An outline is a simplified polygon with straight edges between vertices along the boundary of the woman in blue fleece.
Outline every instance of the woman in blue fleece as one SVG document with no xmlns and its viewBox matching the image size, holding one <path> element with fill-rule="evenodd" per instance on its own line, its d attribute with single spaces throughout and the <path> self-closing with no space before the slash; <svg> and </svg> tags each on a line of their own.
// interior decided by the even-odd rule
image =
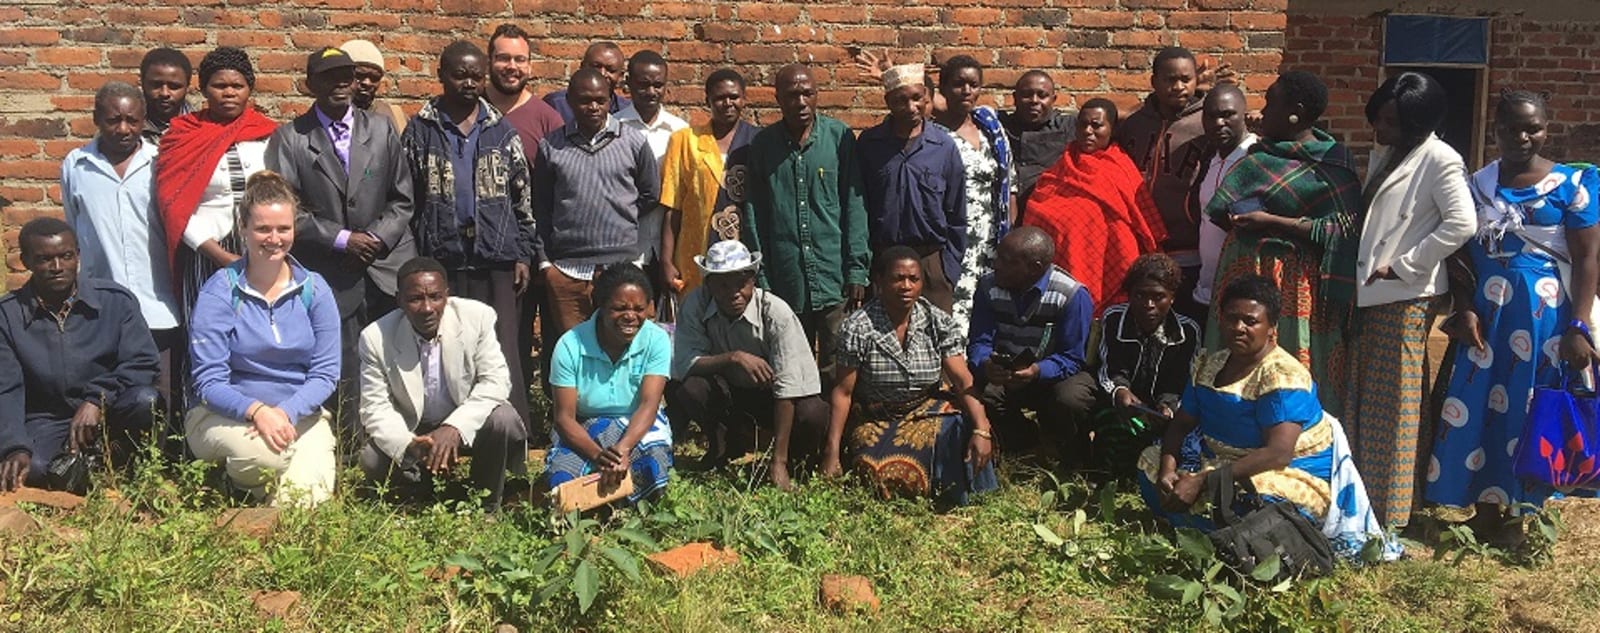
<svg viewBox="0 0 1600 633">
<path fill-rule="evenodd" d="M 340 372 L 340 316 L 326 280 L 298 264 L 289 255 L 295 236 L 296 196 L 287 182 L 274 172 L 262 171 L 249 177 L 240 206 L 240 231 L 246 244 L 244 258 L 214 273 L 201 288 L 190 325 L 195 390 L 201 402 L 185 418 L 185 433 L 189 447 L 198 459 L 221 462 L 234 485 L 276 505 L 313 506 L 332 495 L 336 470 L 331 415 L 320 406 L 332 394 Z"/>
</svg>

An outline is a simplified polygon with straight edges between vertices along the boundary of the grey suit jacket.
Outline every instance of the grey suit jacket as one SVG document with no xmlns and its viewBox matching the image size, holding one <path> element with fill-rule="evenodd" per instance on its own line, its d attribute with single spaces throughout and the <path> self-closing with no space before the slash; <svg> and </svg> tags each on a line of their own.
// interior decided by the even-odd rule
<svg viewBox="0 0 1600 633">
<path fill-rule="evenodd" d="M 358 346 L 361 361 L 359 417 L 365 429 L 380 450 L 399 462 L 415 435 L 424 406 L 424 380 L 418 336 L 403 311 L 396 309 L 362 330 Z M 496 312 L 488 305 L 469 299 L 450 297 L 441 316 L 437 337 L 441 344 L 442 384 L 457 406 L 441 423 L 457 428 L 465 445 L 472 446 L 476 434 L 496 407 L 505 403 L 511 388 L 510 375 L 495 332 Z"/>
<path fill-rule="evenodd" d="M 313 108 L 306 113 L 279 127 L 270 138 L 266 155 L 266 167 L 282 174 L 301 197 L 293 253 L 305 266 L 321 274 L 330 284 L 343 316 L 351 315 L 364 301 L 367 278 L 390 296 L 396 292 L 395 275 L 400 265 L 416 255 L 409 224 L 413 210 L 412 178 L 397 135 L 389 118 L 355 109 L 348 175 Z M 349 270 L 344 264 L 344 254 L 334 249 L 334 241 L 342 230 L 371 232 L 391 248 L 389 254 L 366 269 L 365 274 Z"/>
</svg>

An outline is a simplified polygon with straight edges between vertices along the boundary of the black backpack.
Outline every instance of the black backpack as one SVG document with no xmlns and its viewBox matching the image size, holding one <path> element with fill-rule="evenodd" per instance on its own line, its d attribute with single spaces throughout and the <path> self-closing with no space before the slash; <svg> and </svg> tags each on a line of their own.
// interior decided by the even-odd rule
<svg viewBox="0 0 1600 633">
<path fill-rule="evenodd" d="M 1322 531 L 1292 504 L 1285 502 L 1263 503 L 1252 482 L 1247 478 L 1237 487 L 1247 494 L 1238 495 L 1230 466 L 1214 469 L 1208 476 L 1208 487 L 1211 491 L 1212 513 L 1216 528 L 1209 536 L 1219 560 L 1246 574 L 1253 572 L 1257 564 L 1276 553 L 1280 562 L 1279 572 L 1270 582 L 1275 582 L 1296 576 L 1315 577 L 1331 573 L 1334 561 L 1331 545 Z M 1249 509 L 1241 518 L 1235 510 L 1235 502 Z"/>
</svg>

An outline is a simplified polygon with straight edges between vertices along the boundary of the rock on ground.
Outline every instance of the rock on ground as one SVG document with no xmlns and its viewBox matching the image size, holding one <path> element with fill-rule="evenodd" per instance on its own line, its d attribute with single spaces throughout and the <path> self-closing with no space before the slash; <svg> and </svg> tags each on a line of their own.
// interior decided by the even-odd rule
<svg viewBox="0 0 1600 633">
<path fill-rule="evenodd" d="M 740 560 L 738 554 L 730 549 L 719 548 L 709 542 L 691 543 L 669 550 L 650 555 L 647 560 L 679 578 L 686 578 L 702 570 L 712 570 L 735 564 Z"/>
<path fill-rule="evenodd" d="M 880 607 L 880 602 L 869 579 L 861 576 L 830 575 L 823 576 L 820 586 L 820 601 L 825 608 L 838 613 L 846 613 L 858 611 L 865 611 L 869 613 L 877 613 Z"/>
<path fill-rule="evenodd" d="M 263 507 L 261 508 L 241 508 L 228 510 L 219 515 L 215 522 L 217 527 L 226 529 L 236 534 L 260 540 L 264 540 L 270 537 L 274 531 L 279 520 L 280 511 L 276 508 Z"/>
</svg>

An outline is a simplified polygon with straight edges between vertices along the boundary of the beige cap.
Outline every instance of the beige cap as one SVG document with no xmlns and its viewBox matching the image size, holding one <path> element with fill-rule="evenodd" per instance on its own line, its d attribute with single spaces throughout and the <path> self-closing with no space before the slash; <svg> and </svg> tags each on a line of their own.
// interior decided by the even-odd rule
<svg viewBox="0 0 1600 633">
<path fill-rule="evenodd" d="M 383 57 L 378 48 L 372 42 L 362 39 L 354 39 L 339 46 L 355 63 L 375 66 L 380 69 L 386 69 Z"/>
<path fill-rule="evenodd" d="M 882 79 L 885 93 L 892 92 L 899 88 L 912 85 L 923 85 L 925 69 L 923 64 L 904 64 L 891 67 L 882 72 Z"/>
</svg>

